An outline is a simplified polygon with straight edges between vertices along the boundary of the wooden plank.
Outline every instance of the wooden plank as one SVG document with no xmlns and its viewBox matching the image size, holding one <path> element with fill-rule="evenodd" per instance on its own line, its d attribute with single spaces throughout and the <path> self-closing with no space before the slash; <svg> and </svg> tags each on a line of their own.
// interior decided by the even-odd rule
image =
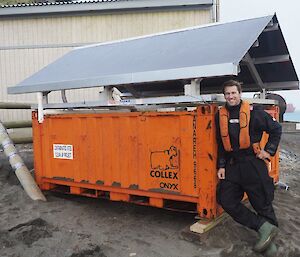
<svg viewBox="0 0 300 257">
<path fill-rule="evenodd" d="M 199 233 L 201 234 L 206 232 L 210 230 L 216 226 L 218 224 L 224 220 L 229 216 L 227 213 L 223 212 L 220 216 L 213 220 L 207 221 L 209 220 L 200 220 L 192 225 L 190 227 L 190 231 L 194 232 L 195 233 Z"/>
</svg>

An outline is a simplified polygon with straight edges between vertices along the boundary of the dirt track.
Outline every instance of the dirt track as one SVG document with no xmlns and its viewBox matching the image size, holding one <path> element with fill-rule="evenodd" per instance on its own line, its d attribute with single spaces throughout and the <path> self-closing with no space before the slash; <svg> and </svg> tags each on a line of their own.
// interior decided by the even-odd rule
<svg viewBox="0 0 300 257">
<path fill-rule="evenodd" d="M 11 170 L 3 152 L 0 152 L 0 160 L 2 164 L 0 175 L 0 257 L 35 257 L 39 256 L 48 257 L 121 257 L 125 256 L 156 257 L 231 256 L 251 257 L 260 256 L 252 251 L 252 246 L 256 239 L 256 234 L 237 224 L 229 218 L 210 232 L 203 235 L 194 235 L 188 231 L 188 227 L 195 222 L 193 214 L 181 213 L 130 204 L 50 193 L 46 194 L 48 201 L 44 203 L 33 202 L 26 196 Z M 279 256 L 300 257 L 300 222 L 298 218 L 300 214 L 300 146 L 296 144 L 300 139 L 300 135 L 289 134 L 283 136 L 281 147 L 281 180 L 289 184 L 290 190 L 277 189 L 274 204 L 281 230 L 276 242 L 279 246 Z M 30 145 L 19 146 L 19 150 L 29 168 L 33 169 L 33 153 Z"/>
</svg>

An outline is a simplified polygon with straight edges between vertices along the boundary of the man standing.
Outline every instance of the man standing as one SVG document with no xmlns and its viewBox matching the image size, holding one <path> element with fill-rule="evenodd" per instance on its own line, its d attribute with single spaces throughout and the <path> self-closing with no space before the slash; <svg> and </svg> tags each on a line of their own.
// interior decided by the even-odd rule
<svg viewBox="0 0 300 257">
<path fill-rule="evenodd" d="M 277 150 L 281 135 L 281 127 L 279 123 L 263 110 L 255 109 L 251 110 L 249 103 L 241 100 L 241 87 L 240 83 L 234 80 L 229 80 L 223 84 L 223 93 L 227 104 L 219 110 L 215 117 L 218 147 L 217 174 L 220 180 L 217 191 L 217 201 L 222 207 L 234 220 L 243 225 L 258 232 L 259 238 L 253 249 L 258 252 L 264 252 L 268 255 L 271 256 L 277 252 L 276 246 L 272 241 L 278 232 L 278 223 L 273 208 L 272 203 L 274 196 L 274 188 L 273 179 L 269 176 L 266 162 L 270 160 L 270 156 L 274 156 Z M 244 193 L 247 193 L 248 198 L 255 212 L 247 208 L 242 202 Z M 264 131 L 269 135 L 267 144 L 261 149 L 259 143 L 262 137 Z"/>
</svg>

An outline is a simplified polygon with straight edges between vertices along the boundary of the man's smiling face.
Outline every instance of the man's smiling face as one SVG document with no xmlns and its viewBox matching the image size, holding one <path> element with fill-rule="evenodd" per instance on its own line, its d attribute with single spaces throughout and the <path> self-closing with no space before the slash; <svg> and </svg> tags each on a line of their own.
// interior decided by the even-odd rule
<svg viewBox="0 0 300 257">
<path fill-rule="evenodd" d="M 239 104 L 241 100 L 241 94 L 238 90 L 237 86 L 226 86 L 224 90 L 224 96 L 226 101 L 229 106 L 234 106 L 239 105 Z"/>
</svg>

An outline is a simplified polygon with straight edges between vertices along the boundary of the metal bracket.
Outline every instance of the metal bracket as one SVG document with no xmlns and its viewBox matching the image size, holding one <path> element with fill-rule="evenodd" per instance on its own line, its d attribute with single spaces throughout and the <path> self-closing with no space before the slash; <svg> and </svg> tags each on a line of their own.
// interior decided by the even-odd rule
<svg viewBox="0 0 300 257">
<path fill-rule="evenodd" d="M 61 90 L 61 95 L 63 103 L 68 103 L 66 95 L 66 90 L 64 89 Z"/>
<path fill-rule="evenodd" d="M 48 94 L 52 91 L 47 91 L 43 92 L 38 92 L 37 94 L 38 110 L 38 121 L 39 123 L 43 123 L 44 119 L 44 105 L 48 105 Z"/>
<path fill-rule="evenodd" d="M 99 96 L 99 102 L 105 102 L 109 103 L 108 102 L 113 100 L 113 99 L 112 95 L 113 91 L 111 86 L 108 86 L 104 87 L 100 87 Z"/>
<path fill-rule="evenodd" d="M 43 123 L 44 119 L 43 106 L 43 92 L 38 92 L 37 94 L 38 110 L 38 121 L 39 123 Z"/>
<path fill-rule="evenodd" d="M 262 93 L 265 88 L 265 86 L 257 70 L 251 57 L 249 53 L 248 53 L 244 56 L 243 60 L 248 68 L 251 74 L 257 85 L 261 88 L 261 91 Z"/>
<path fill-rule="evenodd" d="M 200 95 L 201 87 L 200 89 L 200 84 L 202 80 L 202 78 L 197 78 L 199 79 L 195 79 L 191 80 L 191 84 L 186 84 L 184 87 L 184 95 L 187 96 L 192 96 L 199 97 Z"/>
</svg>

